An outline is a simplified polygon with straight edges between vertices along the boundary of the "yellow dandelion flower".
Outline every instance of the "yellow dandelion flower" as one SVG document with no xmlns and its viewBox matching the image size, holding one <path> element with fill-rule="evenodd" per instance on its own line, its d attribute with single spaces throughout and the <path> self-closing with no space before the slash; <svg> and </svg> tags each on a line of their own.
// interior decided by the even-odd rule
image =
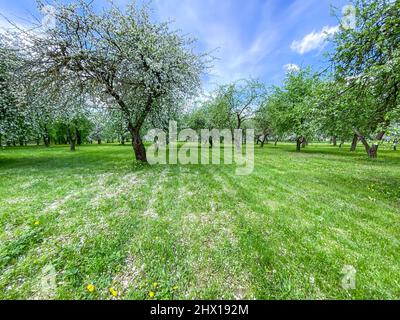
<svg viewBox="0 0 400 320">
<path fill-rule="evenodd" d="M 149 296 L 150 298 L 154 298 L 155 296 L 155 294 L 152 290 L 150 293 L 149 291 Z"/>
<path fill-rule="evenodd" d="M 114 297 L 117 297 L 118 296 L 118 292 L 113 288 L 111 287 L 109 290 L 110 294 Z"/>
<path fill-rule="evenodd" d="M 178 290 L 179 287 L 178 286 L 174 286 L 173 289 L 174 291 Z"/>
<path fill-rule="evenodd" d="M 90 285 L 86 285 L 88 286 L 86 287 L 89 292 L 92 293 L 95 291 L 95 286 L 92 284 L 88 284 Z"/>
<path fill-rule="evenodd" d="M 35 220 L 34 225 L 38 226 L 36 225 L 40 225 L 40 221 L 36 221 Z"/>
<path fill-rule="evenodd" d="M 158 284 L 157 282 L 154 282 L 153 285 L 154 288 L 157 288 Z"/>
</svg>

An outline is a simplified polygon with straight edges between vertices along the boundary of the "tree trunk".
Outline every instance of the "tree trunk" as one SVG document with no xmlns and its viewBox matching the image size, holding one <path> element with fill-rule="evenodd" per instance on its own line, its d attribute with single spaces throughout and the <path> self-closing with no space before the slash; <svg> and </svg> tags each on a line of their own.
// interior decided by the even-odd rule
<svg viewBox="0 0 400 320">
<path fill-rule="evenodd" d="M 138 161 L 142 162 L 147 163 L 146 149 L 145 148 L 142 140 L 139 133 L 138 132 L 133 134 L 132 135 L 132 144 L 135 154 L 137 162 Z"/>
<path fill-rule="evenodd" d="M 379 145 L 375 144 L 373 144 L 370 148 L 368 152 L 368 154 L 370 158 L 377 158 L 377 153 Z"/>
<path fill-rule="evenodd" d="M 304 138 L 303 138 L 302 142 L 301 145 L 302 143 L 302 148 L 305 148 L 307 145 L 307 140 Z"/>
<path fill-rule="evenodd" d="M 136 127 L 134 127 L 131 123 L 127 126 L 131 134 L 132 140 L 132 144 L 133 150 L 135 154 L 136 160 L 144 163 L 148 163 L 146 154 L 146 150 L 141 137 L 140 134 L 140 128 Z"/>
<path fill-rule="evenodd" d="M 122 136 L 121 139 L 121 144 L 124 145 L 125 145 L 125 137 Z"/>
<path fill-rule="evenodd" d="M 275 145 L 276 147 L 278 143 L 278 139 L 275 139 L 274 147 Z"/>
<path fill-rule="evenodd" d="M 47 127 L 44 127 L 44 131 L 43 138 L 45 146 L 48 147 L 50 146 L 50 137 Z"/>
<path fill-rule="evenodd" d="M 98 144 L 101 145 L 102 144 L 102 140 L 100 139 L 98 139 Z"/>
<path fill-rule="evenodd" d="M 210 148 L 213 148 L 213 138 L 211 135 L 209 138 L 209 142 Z"/>
<path fill-rule="evenodd" d="M 269 144 L 268 143 L 268 136 L 266 135 L 264 135 L 263 140 L 261 142 L 261 148 L 263 148 L 265 143 Z"/>
<path fill-rule="evenodd" d="M 76 132 L 74 128 L 72 132 L 70 128 L 67 129 L 69 143 L 70 145 L 70 151 L 74 152 L 76 149 L 76 139 L 77 141 Z"/>
<path fill-rule="evenodd" d="M 372 146 L 369 145 L 365 137 L 361 134 L 359 130 L 355 129 L 356 134 L 363 144 L 367 153 L 370 158 L 377 158 L 377 153 L 379 145 L 375 144 L 372 144 Z M 385 133 L 383 132 L 384 133 L 379 133 L 378 137 L 377 135 L 377 140 L 382 140 Z"/>
<path fill-rule="evenodd" d="M 297 144 L 296 151 L 299 152 L 301 151 L 301 146 L 303 142 L 303 138 L 301 137 L 299 137 L 296 142 L 297 142 Z"/>
<path fill-rule="evenodd" d="M 377 158 L 377 154 L 379 146 L 379 144 L 377 144 L 373 143 L 371 147 L 369 148 L 368 153 L 369 157 L 372 158 Z M 382 141 L 386 133 L 386 131 L 382 131 L 376 136 L 376 140 L 378 141 Z"/>
<path fill-rule="evenodd" d="M 240 114 L 237 114 L 237 128 L 238 130 L 241 129 L 242 120 Z"/>
<path fill-rule="evenodd" d="M 335 146 L 336 148 L 337 144 L 337 138 L 335 135 L 332 140 L 333 146 Z"/>
<path fill-rule="evenodd" d="M 355 152 L 357 147 L 358 141 L 359 139 L 357 135 L 355 134 L 353 138 L 353 141 L 352 142 L 350 151 L 353 152 Z"/>
<path fill-rule="evenodd" d="M 82 144 L 82 136 L 80 131 L 78 130 L 76 130 L 77 142 L 77 143 L 80 147 Z"/>
<path fill-rule="evenodd" d="M 44 136 L 43 140 L 44 138 L 44 143 L 46 147 L 49 147 L 50 145 L 50 140 L 48 136 Z"/>
<path fill-rule="evenodd" d="M 362 136 L 359 136 L 360 139 L 364 146 L 367 153 L 368 154 L 369 154 L 370 148 L 370 147 L 367 141 L 364 136 L 360 135 Z"/>
<path fill-rule="evenodd" d="M 76 140 L 75 138 L 71 138 L 70 141 L 70 151 L 72 151 L 72 152 L 76 151 Z"/>
</svg>

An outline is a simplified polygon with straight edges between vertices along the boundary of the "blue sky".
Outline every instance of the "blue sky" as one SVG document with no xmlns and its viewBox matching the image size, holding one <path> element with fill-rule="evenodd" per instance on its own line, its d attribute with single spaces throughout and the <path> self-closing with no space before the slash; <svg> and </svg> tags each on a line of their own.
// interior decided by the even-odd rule
<svg viewBox="0 0 400 320">
<path fill-rule="evenodd" d="M 337 18 L 331 15 L 331 5 L 340 9 L 350 2 L 343 0 L 187 0 L 152 0 L 156 20 L 172 20 L 175 27 L 198 39 L 198 50 L 205 51 L 213 51 L 213 55 L 218 58 L 214 63 L 214 67 L 204 79 L 204 87 L 206 91 L 211 90 L 216 84 L 225 83 L 238 79 L 248 77 L 259 78 L 268 84 L 280 84 L 288 68 L 311 66 L 316 69 L 326 65 L 323 53 L 330 48 L 323 44 L 327 34 L 335 33 L 338 23 Z M 32 12 L 36 13 L 35 0 L 0 0 L 0 12 L 4 15 L 13 19 L 19 18 L 20 22 Z M 94 0 L 95 6 L 102 7 L 106 4 L 106 0 Z M 129 0 L 114 0 L 114 2 L 123 5 Z M 0 27 L 5 23 L 0 20 Z"/>
</svg>

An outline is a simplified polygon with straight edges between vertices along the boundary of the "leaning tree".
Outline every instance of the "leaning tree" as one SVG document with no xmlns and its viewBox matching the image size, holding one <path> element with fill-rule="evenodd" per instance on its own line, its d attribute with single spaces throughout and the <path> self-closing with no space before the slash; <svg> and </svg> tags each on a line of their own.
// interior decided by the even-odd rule
<svg viewBox="0 0 400 320">
<path fill-rule="evenodd" d="M 399 40 L 400 36 L 400 2 L 388 0 L 355 0 L 356 15 L 354 28 L 341 27 L 340 32 L 333 38 L 337 49 L 331 59 L 336 71 L 337 80 L 348 85 L 346 93 L 355 98 L 352 104 L 347 104 L 347 110 L 342 111 L 344 122 L 351 118 L 353 131 L 364 145 L 369 157 L 376 157 L 379 143 L 387 132 L 391 124 L 399 120 L 400 58 Z M 345 94 L 340 96 L 348 99 Z"/>
<path fill-rule="evenodd" d="M 288 135 L 295 138 L 297 146 L 296 150 L 301 152 L 301 146 L 306 144 L 308 140 L 314 136 L 318 127 L 318 119 L 316 119 L 316 102 L 315 91 L 320 81 L 319 77 L 312 73 L 311 69 L 303 69 L 291 72 L 287 74 L 282 87 L 274 87 L 267 100 L 271 124 L 278 136 Z"/>
<path fill-rule="evenodd" d="M 137 161 L 147 162 L 146 152 L 141 135 L 141 130 L 149 115 L 157 113 L 155 109 L 165 107 L 164 101 L 181 101 L 196 93 L 201 83 L 200 77 L 207 63 L 206 54 L 197 54 L 193 47 L 193 40 L 182 36 L 179 32 L 171 30 L 170 24 L 152 22 L 149 9 L 146 5 L 139 7 L 134 3 L 123 10 L 111 4 L 109 8 L 97 13 L 91 4 L 80 0 L 67 5 L 58 4 L 54 10 L 56 25 L 40 33 L 38 28 L 20 30 L 19 48 L 26 61 L 24 73 L 32 77 L 42 77 L 46 83 L 63 91 L 68 90 L 71 83 L 79 84 L 84 92 L 100 99 L 111 110 L 118 109 L 123 116 L 132 137 L 132 144 Z"/>
<path fill-rule="evenodd" d="M 257 134 L 257 145 L 260 141 L 261 147 L 264 147 L 264 144 L 268 141 L 271 136 L 275 134 L 271 117 L 270 110 L 269 111 L 271 100 L 267 99 L 263 104 L 256 112 L 254 119 L 254 123 Z"/>
</svg>

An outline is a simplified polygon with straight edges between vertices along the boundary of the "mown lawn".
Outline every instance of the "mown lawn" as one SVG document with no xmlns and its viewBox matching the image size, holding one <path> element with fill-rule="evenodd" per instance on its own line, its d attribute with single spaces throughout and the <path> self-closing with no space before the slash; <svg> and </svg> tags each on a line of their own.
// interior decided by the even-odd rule
<svg viewBox="0 0 400 320">
<path fill-rule="evenodd" d="M 38 148 L 34 147 L 0 150 L 0 299 L 113 299 L 109 289 L 113 288 L 119 299 L 150 299 L 150 292 L 154 292 L 156 299 L 400 299 L 400 152 L 381 151 L 378 160 L 369 160 L 361 149 L 356 154 L 327 145 L 310 145 L 303 153 L 295 153 L 293 145 L 285 144 L 256 149 L 256 162 L 254 174 L 245 177 L 236 176 L 234 166 L 145 166 L 134 163 L 131 147 L 112 145 L 78 147 L 77 153 L 69 153 L 67 147 Z M 342 289 L 342 270 L 347 264 L 357 270 L 355 291 Z M 56 284 L 45 285 L 54 277 Z M 86 287 L 94 285 L 92 293 Z"/>
</svg>

